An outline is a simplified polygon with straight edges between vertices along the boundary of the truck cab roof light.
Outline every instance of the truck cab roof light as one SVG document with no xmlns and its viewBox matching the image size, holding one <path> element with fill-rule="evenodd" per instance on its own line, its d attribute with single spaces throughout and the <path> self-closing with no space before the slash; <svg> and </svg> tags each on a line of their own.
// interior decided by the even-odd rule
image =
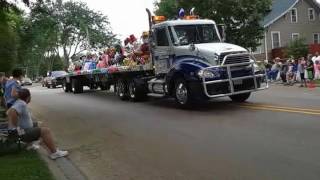
<svg viewBox="0 0 320 180">
<path fill-rule="evenodd" d="M 184 19 L 187 20 L 192 20 L 199 19 L 199 16 L 197 15 L 188 15 L 190 16 L 185 16 Z"/>
<path fill-rule="evenodd" d="M 164 16 L 152 16 L 152 21 L 156 24 L 161 22 L 166 21 L 166 17 Z"/>
</svg>

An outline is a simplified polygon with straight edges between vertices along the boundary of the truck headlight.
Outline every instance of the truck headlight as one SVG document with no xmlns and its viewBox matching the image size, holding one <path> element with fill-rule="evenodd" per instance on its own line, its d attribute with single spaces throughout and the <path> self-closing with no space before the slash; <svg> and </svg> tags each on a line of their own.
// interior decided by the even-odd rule
<svg viewBox="0 0 320 180">
<path fill-rule="evenodd" d="M 263 68 L 259 67 L 256 63 L 255 62 L 253 66 L 255 74 L 257 72 L 263 72 Z"/>
<path fill-rule="evenodd" d="M 198 72 L 198 76 L 201 78 L 215 78 L 216 76 L 213 72 L 205 70 L 201 70 Z"/>
</svg>

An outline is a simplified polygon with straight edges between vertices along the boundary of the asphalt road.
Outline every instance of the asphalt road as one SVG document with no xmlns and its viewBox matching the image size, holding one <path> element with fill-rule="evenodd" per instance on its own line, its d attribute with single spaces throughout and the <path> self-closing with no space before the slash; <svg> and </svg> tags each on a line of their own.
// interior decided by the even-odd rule
<svg viewBox="0 0 320 180">
<path fill-rule="evenodd" d="M 204 105 L 197 107 L 192 110 L 182 110 L 177 107 L 173 100 L 167 99 L 161 100 L 157 99 L 141 103 L 136 103 L 120 101 L 110 92 L 87 92 L 83 94 L 66 94 L 60 89 L 48 89 L 40 87 L 32 87 L 32 101 L 30 106 L 35 117 L 51 128 L 59 145 L 63 148 L 71 151 L 70 159 L 89 179 L 100 180 L 106 179 L 111 180 L 225 180 L 233 179 L 256 180 L 270 179 L 275 180 L 309 180 L 320 180 L 320 89 L 312 90 L 295 87 L 272 86 L 269 90 L 254 94 L 246 104 L 235 104 L 226 98 L 217 99 Z"/>
</svg>

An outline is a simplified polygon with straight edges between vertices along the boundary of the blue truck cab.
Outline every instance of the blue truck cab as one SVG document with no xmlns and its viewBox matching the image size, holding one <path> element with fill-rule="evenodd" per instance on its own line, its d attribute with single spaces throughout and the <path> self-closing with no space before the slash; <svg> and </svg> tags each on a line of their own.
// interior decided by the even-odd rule
<svg viewBox="0 0 320 180">
<path fill-rule="evenodd" d="M 179 105 L 186 105 L 191 103 L 195 100 L 206 99 L 229 96 L 233 101 L 240 102 L 247 100 L 252 92 L 263 90 L 268 88 L 266 77 L 265 70 L 257 65 L 253 56 L 244 48 L 236 45 L 223 42 L 223 35 L 214 21 L 210 20 L 199 19 L 194 16 L 189 18 L 165 21 L 163 17 L 149 16 L 150 24 L 150 44 L 152 51 L 152 60 L 154 64 L 154 69 L 155 77 L 148 81 L 148 88 L 150 93 L 155 94 L 174 97 Z"/>
</svg>

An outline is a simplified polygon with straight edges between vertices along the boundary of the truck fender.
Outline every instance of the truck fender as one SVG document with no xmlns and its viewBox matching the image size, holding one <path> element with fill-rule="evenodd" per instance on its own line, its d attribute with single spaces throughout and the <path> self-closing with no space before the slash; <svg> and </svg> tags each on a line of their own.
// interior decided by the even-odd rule
<svg viewBox="0 0 320 180">
<path fill-rule="evenodd" d="M 207 62 L 200 58 L 196 57 L 192 57 L 188 56 L 189 57 L 183 57 L 179 59 L 175 59 L 174 64 L 167 74 L 166 77 L 166 83 L 169 94 L 173 94 L 172 93 L 174 86 L 174 80 L 178 78 L 179 77 L 181 77 L 188 82 L 193 81 L 200 81 L 200 79 L 198 76 L 198 71 L 202 69 L 211 66 Z"/>
</svg>

